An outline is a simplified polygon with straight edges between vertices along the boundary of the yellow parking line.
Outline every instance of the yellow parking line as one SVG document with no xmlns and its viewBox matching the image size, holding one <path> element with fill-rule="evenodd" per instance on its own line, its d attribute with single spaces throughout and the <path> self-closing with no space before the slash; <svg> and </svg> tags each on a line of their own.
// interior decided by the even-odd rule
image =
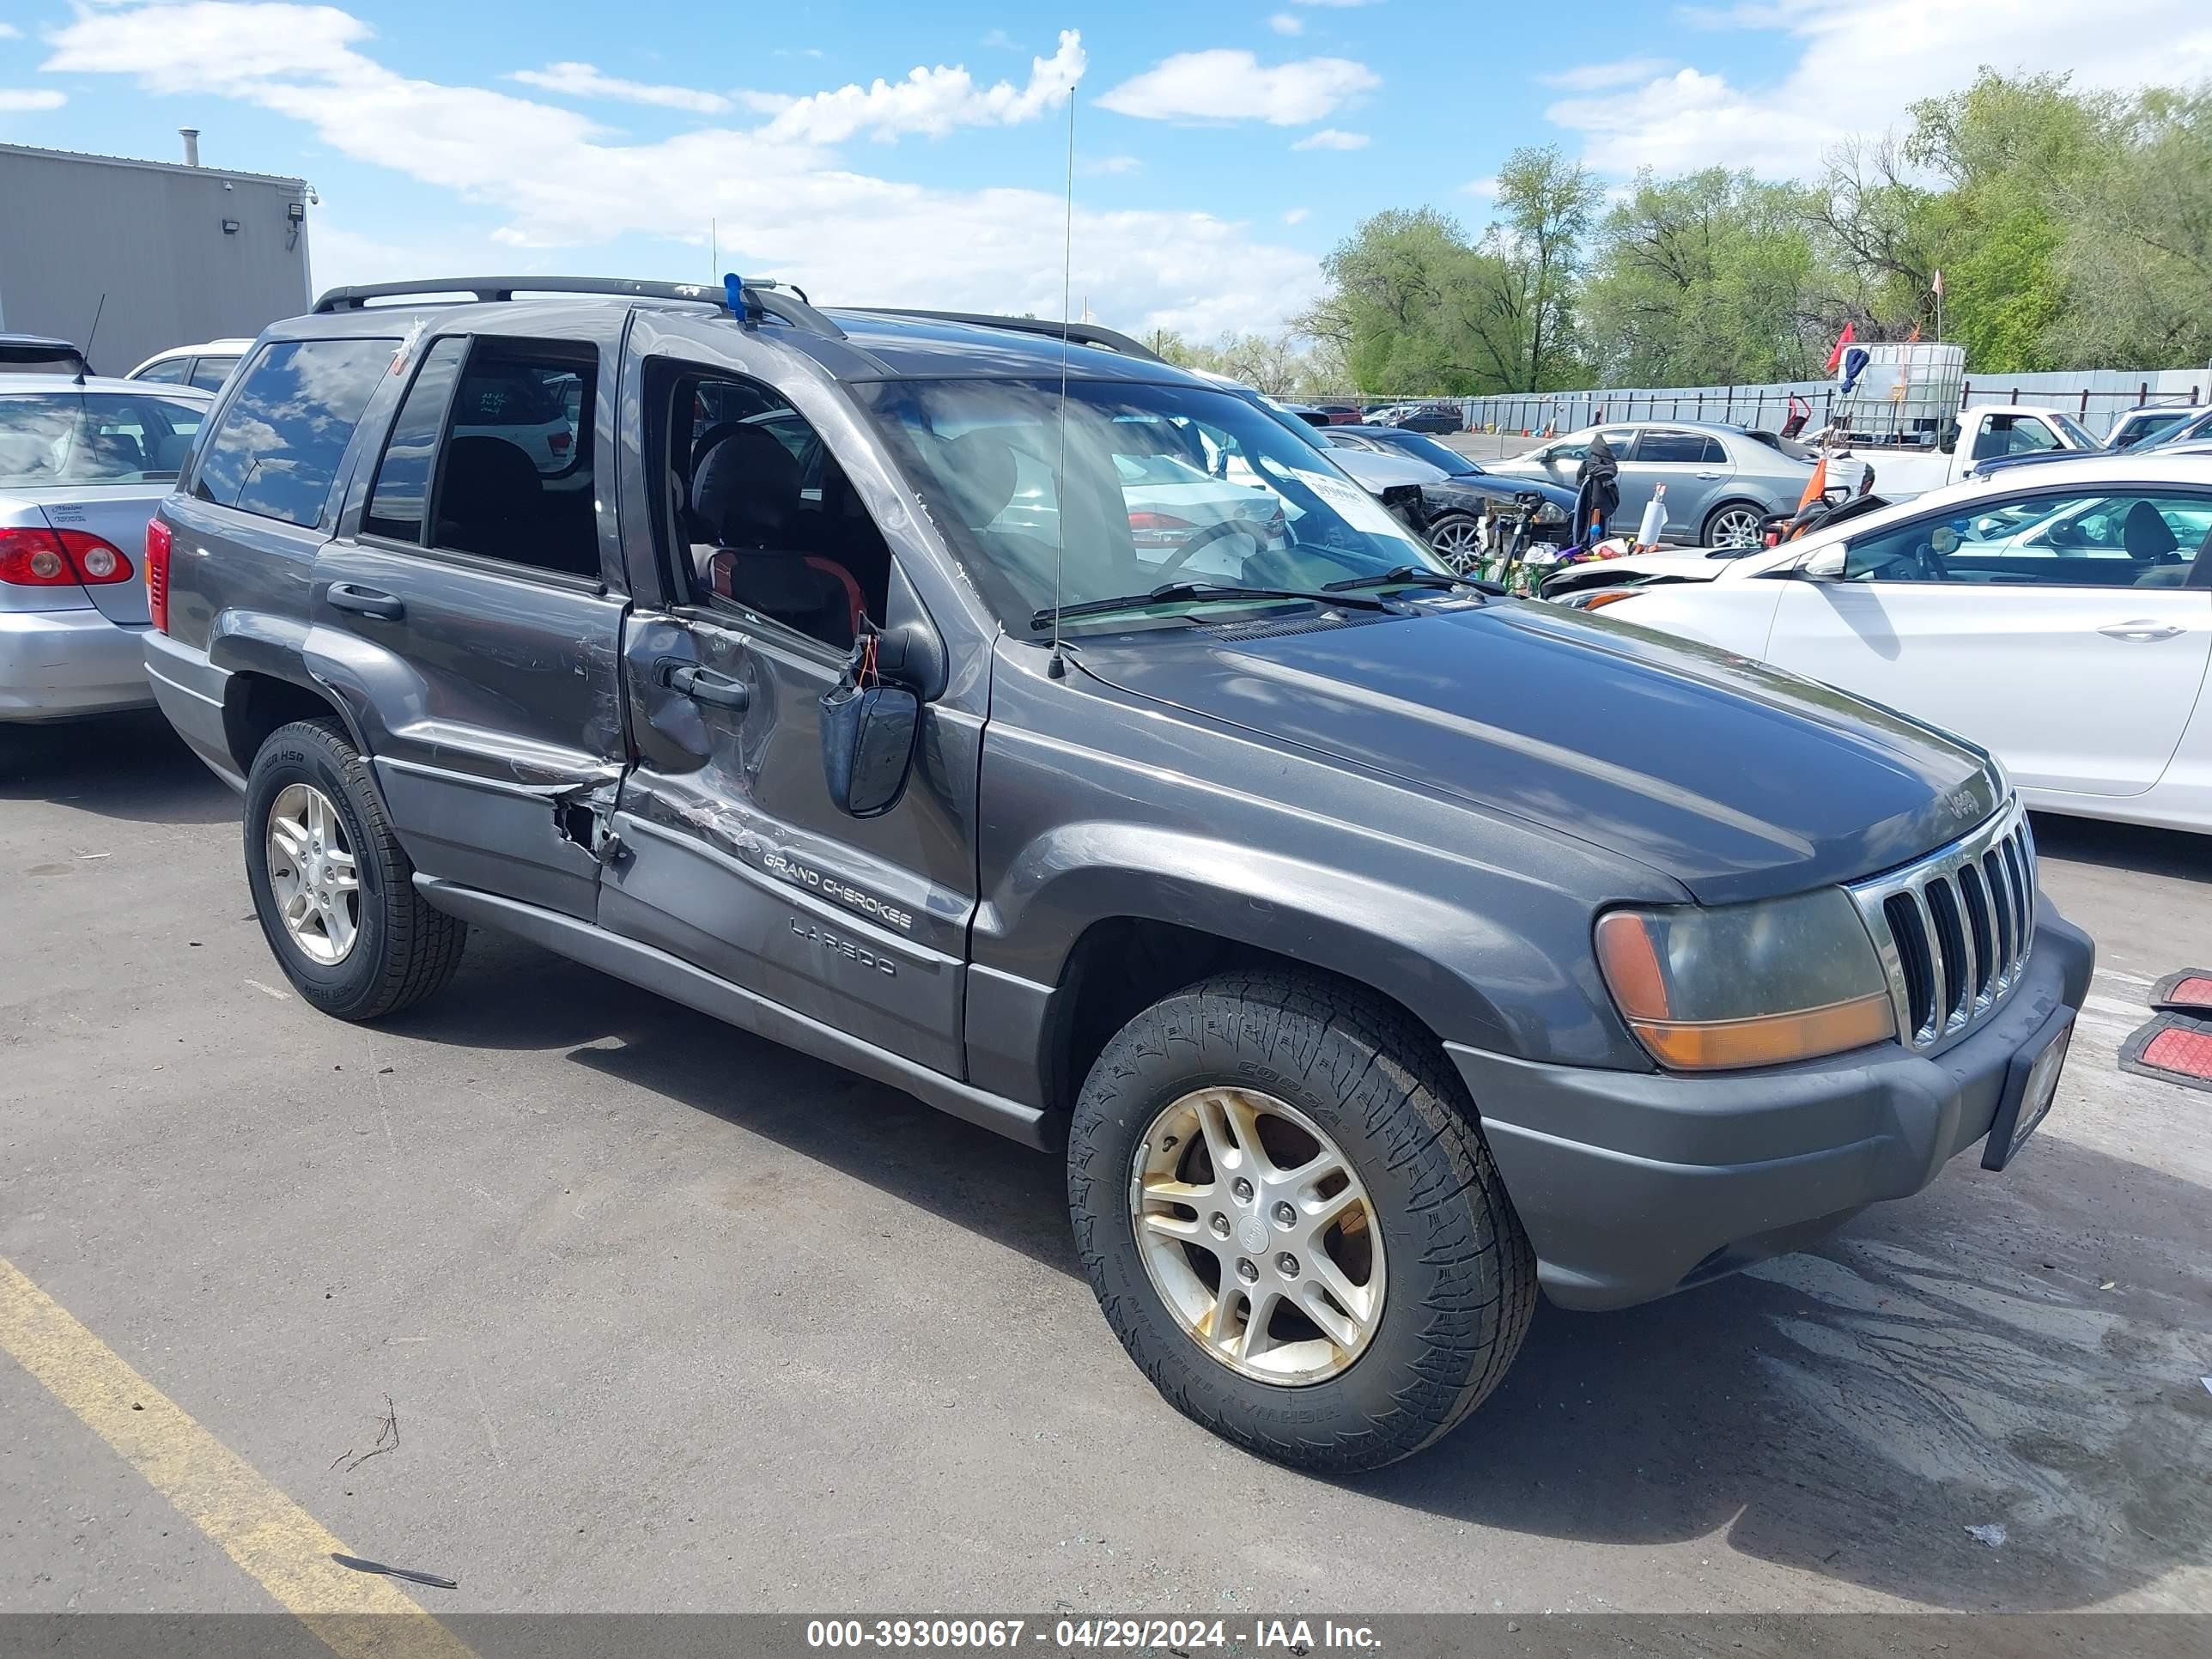
<svg viewBox="0 0 2212 1659">
<path fill-rule="evenodd" d="M 343 1543 L 150 1383 L 6 1259 L 0 1257 L 0 1349 L 14 1358 L 324 1643 L 347 1659 L 471 1659 L 471 1650 L 386 1578 L 341 1567 L 331 1557 L 350 1553 Z"/>
</svg>

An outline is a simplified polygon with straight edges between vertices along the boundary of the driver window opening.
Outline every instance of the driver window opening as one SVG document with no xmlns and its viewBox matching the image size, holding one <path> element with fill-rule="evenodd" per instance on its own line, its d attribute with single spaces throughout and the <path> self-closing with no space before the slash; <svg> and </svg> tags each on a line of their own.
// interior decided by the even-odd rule
<svg viewBox="0 0 2212 1659">
<path fill-rule="evenodd" d="M 866 622 L 880 626 L 884 616 L 890 570 L 890 550 L 843 470 L 808 422 L 782 398 L 762 385 L 735 378 L 690 375 L 677 380 L 668 409 L 665 458 L 677 569 L 696 604 L 766 618 L 841 651 L 850 649 Z"/>
</svg>

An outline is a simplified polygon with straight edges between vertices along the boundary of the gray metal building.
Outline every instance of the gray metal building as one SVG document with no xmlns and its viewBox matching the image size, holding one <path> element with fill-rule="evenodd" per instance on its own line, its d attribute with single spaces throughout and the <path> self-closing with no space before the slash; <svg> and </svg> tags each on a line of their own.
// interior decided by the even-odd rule
<svg viewBox="0 0 2212 1659">
<path fill-rule="evenodd" d="M 160 350 L 213 338 L 257 335 L 269 322 L 304 311 L 311 300 L 306 213 L 311 191 L 301 179 L 0 144 L 0 331 L 57 336 L 84 346 L 99 314 L 88 353 L 96 372 L 120 375 Z M 187 132 L 185 155 L 197 161 L 197 134 Z"/>
</svg>

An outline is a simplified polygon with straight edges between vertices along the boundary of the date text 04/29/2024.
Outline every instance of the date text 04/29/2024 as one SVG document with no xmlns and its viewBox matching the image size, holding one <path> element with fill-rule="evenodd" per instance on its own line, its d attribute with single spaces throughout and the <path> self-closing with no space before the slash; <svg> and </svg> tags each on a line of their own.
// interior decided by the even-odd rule
<svg viewBox="0 0 2212 1659">
<path fill-rule="evenodd" d="M 1260 1620 L 1248 1626 L 1223 1620 L 1102 1618 L 1044 1620 L 928 1618 L 811 1620 L 805 1629 L 806 1645 L 812 1650 L 1022 1650 L 1033 1644 L 1060 1650 L 1191 1650 L 1237 1648 L 1303 1655 L 1322 1648 L 1356 1652 L 1379 1647 L 1379 1639 L 1370 1626 L 1327 1620 Z"/>
</svg>

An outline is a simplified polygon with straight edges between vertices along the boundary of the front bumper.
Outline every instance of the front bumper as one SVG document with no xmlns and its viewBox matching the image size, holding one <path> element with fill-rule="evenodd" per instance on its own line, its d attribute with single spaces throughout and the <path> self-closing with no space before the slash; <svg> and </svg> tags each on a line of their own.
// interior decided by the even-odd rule
<svg viewBox="0 0 2212 1659">
<path fill-rule="evenodd" d="M 1540 1280 L 1553 1301 L 1576 1309 L 1617 1308 L 1647 1301 L 1810 1243 L 1870 1203 L 1920 1192 L 1950 1158 L 1985 1137 L 1993 1123 L 2010 1061 L 2058 1006 L 2079 1009 L 2087 994 L 2095 947 L 2043 901 L 2026 976 L 2000 1010 L 1948 1048 L 1923 1058 L 1893 1042 L 1832 1060 L 1754 1073 L 1699 1076 L 1630 1073 L 1534 1063 L 1457 1045 L 1446 1045 L 1475 1103 L 1502 1176 L 1538 1256 Z"/>
<path fill-rule="evenodd" d="M 94 608 L 45 611 L 0 611 L 0 722 L 44 721 L 148 707 L 153 701 L 142 661 L 141 640 L 146 629 L 113 623 Z"/>
</svg>

